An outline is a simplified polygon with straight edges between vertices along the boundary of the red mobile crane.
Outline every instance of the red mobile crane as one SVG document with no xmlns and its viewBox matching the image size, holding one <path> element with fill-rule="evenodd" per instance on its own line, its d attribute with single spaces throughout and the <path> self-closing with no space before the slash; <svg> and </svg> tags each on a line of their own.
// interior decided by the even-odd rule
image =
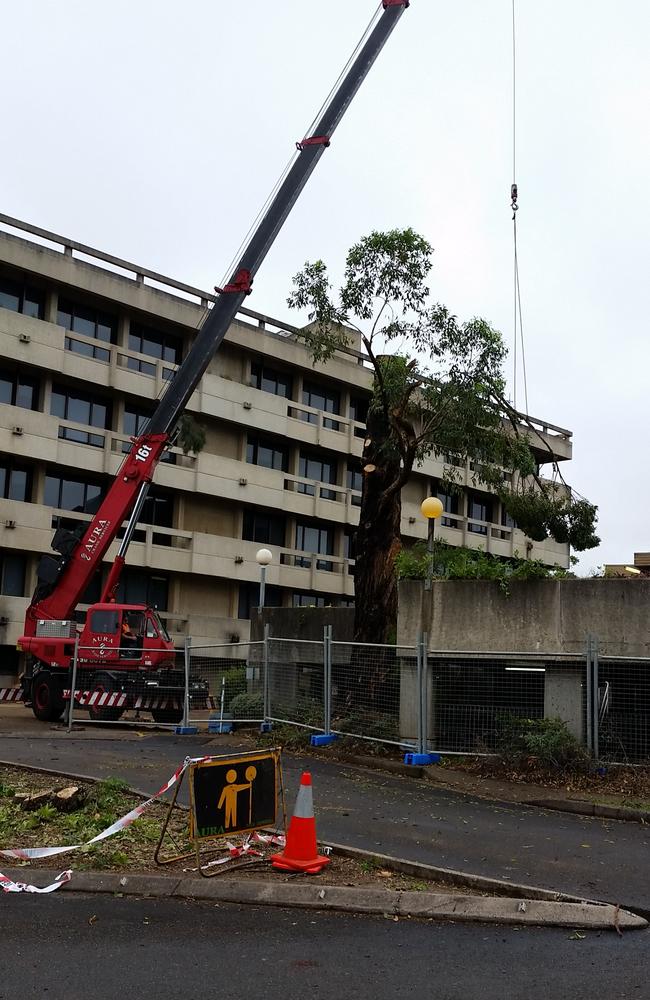
<svg viewBox="0 0 650 1000">
<path fill-rule="evenodd" d="M 82 534 L 59 528 L 50 544 L 58 556 L 44 555 L 39 562 L 37 587 L 26 615 L 24 633 L 17 646 L 27 654 L 27 668 L 20 682 L 36 717 L 46 721 L 60 718 L 65 707 L 64 690 L 78 639 L 78 686 L 97 692 L 124 692 L 128 697 L 120 707 L 89 708 L 95 718 L 116 719 L 136 693 L 146 692 L 176 697 L 175 706 L 152 709 L 155 721 L 180 722 L 184 672 L 175 668 L 174 647 L 155 608 L 117 603 L 115 597 L 127 551 L 158 463 L 171 442 L 175 426 L 252 285 L 254 277 L 355 94 L 410 0 L 382 0 L 374 26 L 370 27 L 356 55 L 308 136 L 297 144 L 298 154 L 245 248 L 232 275 L 203 322 L 191 350 L 175 374 L 143 432 L 133 439 L 132 447 L 96 514 Z M 126 518 L 128 522 L 119 551 L 109 573 L 100 602 L 90 607 L 80 634 L 71 616 Z"/>
</svg>

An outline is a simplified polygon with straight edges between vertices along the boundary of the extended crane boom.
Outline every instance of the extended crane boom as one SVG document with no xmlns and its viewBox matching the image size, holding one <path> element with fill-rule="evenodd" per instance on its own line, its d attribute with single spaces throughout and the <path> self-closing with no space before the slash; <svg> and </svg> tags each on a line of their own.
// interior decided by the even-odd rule
<svg viewBox="0 0 650 1000">
<path fill-rule="evenodd" d="M 25 618 L 25 630 L 17 645 L 28 655 L 21 681 L 25 698 L 39 720 L 54 721 L 62 716 L 66 700 L 82 699 L 93 719 L 115 721 L 127 707 L 147 707 L 157 722 L 178 723 L 183 715 L 183 703 L 188 706 L 190 687 L 196 699 L 208 696 L 204 679 L 178 670 L 173 643 L 155 609 L 144 605 L 117 604 L 114 599 L 126 554 L 156 468 L 167 446 L 180 416 L 251 287 L 255 275 L 351 101 L 410 0 L 383 0 L 376 16 L 314 126 L 297 146 L 298 152 L 244 250 L 232 274 L 200 328 L 194 344 L 166 390 L 145 430 L 133 440 L 132 447 L 108 492 L 82 537 L 60 527 L 51 544 L 58 557 L 42 556 L 38 569 L 38 584 Z M 81 632 L 71 616 L 126 518 L 126 530 L 103 591 L 102 600 L 88 609 Z M 70 675 L 78 667 L 79 696 Z"/>
<path fill-rule="evenodd" d="M 114 596 L 127 549 L 156 467 L 170 441 L 170 435 L 251 287 L 254 277 L 358 89 L 409 2 L 405 0 L 382 0 L 383 11 L 326 106 L 313 131 L 297 144 L 298 155 L 243 252 L 228 282 L 209 311 L 188 354 L 165 391 L 144 433 L 134 438 L 132 447 L 100 507 L 80 540 L 70 532 L 56 531 L 52 544 L 59 557 L 44 556 L 39 565 L 39 584 L 26 614 L 25 636 L 34 636 L 37 620 L 69 619 L 126 518 L 130 518 L 124 538 L 104 589 L 103 602 L 109 601 Z"/>
</svg>

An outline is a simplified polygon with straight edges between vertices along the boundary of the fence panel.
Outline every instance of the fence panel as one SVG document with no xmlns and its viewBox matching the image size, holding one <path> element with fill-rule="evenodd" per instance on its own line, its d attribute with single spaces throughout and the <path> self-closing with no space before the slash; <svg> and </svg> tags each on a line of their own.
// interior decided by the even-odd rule
<svg viewBox="0 0 650 1000">
<path fill-rule="evenodd" d="M 182 721 L 185 687 L 184 650 L 177 649 L 168 665 L 154 670 L 135 670 L 128 661 L 142 659 L 143 649 L 130 644 L 117 649 L 95 645 L 91 647 L 78 646 L 76 658 L 63 692 L 69 729 L 74 721 L 90 724 L 137 724 L 143 727 L 157 725 L 174 726 Z M 74 698 L 70 709 L 70 693 L 74 688 Z M 34 697 L 39 698 L 38 685 L 34 689 Z M 107 660 L 103 664 L 101 658 L 105 654 Z"/>
<path fill-rule="evenodd" d="M 264 642 L 248 642 L 194 646 L 189 646 L 190 664 L 189 720 L 192 725 L 210 723 L 213 730 L 224 732 L 230 731 L 234 722 L 260 723 L 263 719 L 263 686 Z"/>
<path fill-rule="evenodd" d="M 516 718 L 562 717 L 579 739 L 585 741 L 585 657 L 550 654 L 482 653 L 472 652 L 428 651 L 426 672 L 428 715 L 427 747 L 431 750 L 450 753 L 494 753 L 507 736 L 508 729 Z"/>
<path fill-rule="evenodd" d="M 600 654 L 598 666 L 598 709 L 599 759 L 606 762 L 627 763 L 647 763 L 650 759 L 650 658 L 607 657 Z"/>
<path fill-rule="evenodd" d="M 274 723 L 289 723 L 322 732 L 325 724 L 324 682 L 325 678 L 325 642 L 271 637 L 267 641 L 268 682 L 267 691 L 267 718 Z"/>
<path fill-rule="evenodd" d="M 331 697 L 332 731 L 338 734 L 412 749 L 417 745 L 418 731 L 419 694 L 416 647 L 362 644 L 332 641 L 332 693 Z"/>
</svg>

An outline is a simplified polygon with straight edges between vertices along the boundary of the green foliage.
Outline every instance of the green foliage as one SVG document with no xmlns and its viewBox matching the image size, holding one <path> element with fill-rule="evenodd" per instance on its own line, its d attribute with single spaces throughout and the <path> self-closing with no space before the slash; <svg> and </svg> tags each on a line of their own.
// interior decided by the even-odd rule
<svg viewBox="0 0 650 1000">
<path fill-rule="evenodd" d="M 35 811 L 33 815 L 42 823 L 46 823 L 58 817 L 59 814 L 57 809 L 53 805 L 45 804 Z"/>
<path fill-rule="evenodd" d="M 11 786 L 0 781 L 0 798 L 9 798 L 15 796 L 15 789 Z"/>
<path fill-rule="evenodd" d="M 559 487 L 540 477 L 540 452 L 561 476 L 545 439 L 507 402 L 503 367 L 507 352 L 501 335 L 486 320 L 476 317 L 461 323 L 443 304 L 429 305 L 427 279 L 433 252 L 429 242 L 410 229 L 370 233 L 348 251 L 342 287 L 335 294 L 323 262 L 307 263 L 294 280 L 294 289 L 287 300 L 290 308 L 307 309 L 310 325 L 300 332 L 316 361 L 325 361 L 348 342 L 348 328 L 358 328 L 375 376 L 368 417 L 369 462 L 377 468 L 394 464 L 395 482 L 386 482 L 383 489 L 396 497 L 416 464 L 429 455 L 455 455 L 460 466 L 472 461 L 474 483 L 498 492 L 511 516 L 530 538 L 541 541 L 550 536 L 581 551 L 599 544 L 595 531 L 597 508 L 564 486 Z M 451 464 L 445 471 L 445 486 L 459 477 Z M 512 475 L 513 489 L 504 489 L 504 470 Z"/>
<path fill-rule="evenodd" d="M 527 536 L 536 541 L 542 541 L 551 536 L 560 543 L 569 543 L 577 552 L 598 546 L 599 540 L 594 531 L 597 508 L 584 499 L 573 497 L 556 487 L 542 491 L 528 487 L 519 492 L 500 491 L 500 495 L 506 509 L 517 525 Z"/>
<path fill-rule="evenodd" d="M 231 710 L 233 701 L 241 695 L 245 695 L 247 690 L 246 671 L 245 666 L 237 666 L 224 671 L 220 678 L 214 695 L 219 705 L 222 691 L 221 678 L 225 679 L 224 694 L 224 704 L 226 709 Z"/>
<path fill-rule="evenodd" d="M 498 744 L 498 750 L 504 760 L 516 766 L 537 766 L 548 769 L 566 771 L 583 770 L 589 766 L 589 756 L 586 750 L 560 719 L 528 719 L 505 714 L 500 721 L 500 732 Z"/>
<path fill-rule="evenodd" d="M 504 594 L 509 595 L 509 586 L 512 581 L 570 577 L 570 573 L 560 567 L 550 567 L 537 560 L 510 559 L 504 560 L 478 550 L 448 545 L 438 540 L 433 544 L 433 554 L 429 556 L 425 542 L 401 550 L 395 561 L 396 571 L 399 579 L 426 579 L 430 563 L 433 579 L 465 580 L 470 579 L 497 581 Z"/>
<path fill-rule="evenodd" d="M 263 702 L 263 696 L 260 694 L 250 694 L 243 692 L 234 697 L 231 702 L 229 710 L 234 720 L 241 719 L 249 719 L 256 720 L 262 718 L 264 709 Z"/>
<path fill-rule="evenodd" d="M 177 441 L 186 456 L 190 453 L 199 454 L 205 446 L 206 440 L 206 433 L 204 428 L 189 414 L 185 413 L 180 419 L 177 429 Z"/>
</svg>

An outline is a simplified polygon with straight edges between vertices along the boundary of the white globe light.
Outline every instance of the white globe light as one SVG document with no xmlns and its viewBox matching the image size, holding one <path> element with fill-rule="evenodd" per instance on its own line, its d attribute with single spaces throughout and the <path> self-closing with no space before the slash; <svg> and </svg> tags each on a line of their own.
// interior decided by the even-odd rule
<svg viewBox="0 0 650 1000">
<path fill-rule="evenodd" d="M 273 556 L 271 551 L 267 548 L 263 548 L 258 550 L 256 554 L 256 559 L 258 563 L 262 566 L 266 566 L 272 562 Z"/>
</svg>

